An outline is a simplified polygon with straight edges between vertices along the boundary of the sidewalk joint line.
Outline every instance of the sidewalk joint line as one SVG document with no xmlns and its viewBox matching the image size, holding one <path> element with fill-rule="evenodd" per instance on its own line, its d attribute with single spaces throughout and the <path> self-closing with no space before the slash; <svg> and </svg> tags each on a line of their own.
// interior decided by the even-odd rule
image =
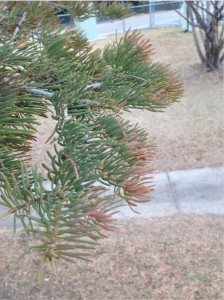
<svg viewBox="0 0 224 300">
<path fill-rule="evenodd" d="M 172 197 L 173 195 L 173 199 L 174 205 L 176 209 L 178 214 L 180 214 L 180 212 L 177 199 L 175 186 L 174 185 L 172 182 L 168 172 L 165 172 L 166 175 L 170 186 Z"/>
</svg>

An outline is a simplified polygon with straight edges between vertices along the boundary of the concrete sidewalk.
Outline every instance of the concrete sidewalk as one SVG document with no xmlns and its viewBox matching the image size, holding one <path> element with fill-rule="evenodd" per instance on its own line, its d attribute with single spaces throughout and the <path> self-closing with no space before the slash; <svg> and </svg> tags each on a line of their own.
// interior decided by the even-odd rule
<svg viewBox="0 0 224 300">
<path fill-rule="evenodd" d="M 110 34 L 116 34 L 116 32 L 123 32 L 129 29 L 133 30 L 138 29 L 146 29 L 164 27 L 177 26 L 181 26 L 181 17 L 173 10 L 168 11 L 160 11 L 154 12 L 151 20 L 149 13 L 135 14 L 127 18 L 123 19 L 119 19 L 113 20 L 97 23 L 97 31 L 100 37 L 104 37 Z"/>
<path fill-rule="evenodd" d="M 217 215 L 224 215 L 224 167 L 220 168 L 216 168 L 210 169 L 210 168 L 176 171 L 155 174 L 153 182 L 156 185 L 155 190 L 152 194 L 152 200 L 151 202 L 138 205 L 137 210 L 141 215 L 134 213 L 128 206 L 120 208 L 120 213 L 116 214 L 116 218 L 129 217 L 157 217 L 168 216 L 178 214 L 200 214 L 204 215 L 208 214 Z M 5 218 L 0 220 L 0 228 L 12 227 L 13 219 L 11 215 Z M 0 214 L 4 213 L 6 210 L 0 206 Z"/>
<path fill-rule="evenodd" d="M 212 169 L 206 168 L 204 169 L 198 169 L 168 172 L 156 174 L 154 176 L 155 190 L 152 194 L 152 201 L 148 203 L 140 204 L 139 203 L 137 211 L 141 214 L 142 217 L 149 217 L 166 216 L 178 214 L 201 214 L 224 215 L 224 168 L 214 168 Z M 123 207 L 117 217 L 139 217 L 140 215 L 133 212 L 127 207 Z"/>
</svg>

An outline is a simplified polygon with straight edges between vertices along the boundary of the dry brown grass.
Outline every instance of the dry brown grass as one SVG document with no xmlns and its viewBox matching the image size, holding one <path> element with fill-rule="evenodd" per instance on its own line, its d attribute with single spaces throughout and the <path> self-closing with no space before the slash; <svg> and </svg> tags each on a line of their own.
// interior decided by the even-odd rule
<svg viewBox="0 0 224 300">
<path fill-rule="evenodd" d="M 52 299 L 73 300 L 84 299 L 105 300 L 109 299 L 142 300 L 146 299 L 161 300 L 183 300 L 187 299 L 216 300 L 222 300 L 223 270 L 222 252 L 223 222 L 222 217 L 202 216 L 195 216 L 178 216 L 148 219 L 130 219 L 124 220 L 118 231 L 109 235 L 109 238 L 103 241 L 94 254 L 92 263 L 80 261 L 73 265 L 69 265 L 65 263 L 58 263 L 58 276 L 54 277 L 48 269 L 43 277 L 42 285 L 37 285 L 36 274 L 38 263 L 36 256 L 28 256 L 19 264 L 9 268 L 9 263 L 22 252 L 26 243 L 22 235 L 13 240 L 8 231 L 0 234 L 0 255 L 1 259 L 0 270 L 0 300 L 15 299 L 19 300 L 28 299 Z"/>
</svg>

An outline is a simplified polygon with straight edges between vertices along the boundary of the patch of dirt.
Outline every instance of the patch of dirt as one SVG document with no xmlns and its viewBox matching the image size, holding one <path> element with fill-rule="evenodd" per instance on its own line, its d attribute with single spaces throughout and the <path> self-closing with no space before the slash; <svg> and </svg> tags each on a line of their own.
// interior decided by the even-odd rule
<svg viewBox="0 0 224 300">
<path fill-rule="evenodd" d="M 154 113 L 142 110 L 133 110 L 129 113 L 124 112 L 124 117 L 140 125 L 146 129 L 149 135 L 149 139 L 157 143 L 157 147 L 156 156 L 151 166 L 156 172 L 170 170 L 195 168 L 196 167 L 216 167 L 223 164 L 224 110 L 224 98 L 223 77 L 221 72 L 215 72 L 209 73 L 200 67 L 199 61 L 193 41 L 193 36 L 189 33 L 182 33 L 179 28 L 161 28 L 163 29 L 145 30 L 142 31 L 146 37 L 151 39 L 155 51 L 154 60 L 169 64 L 181 74 L 184 84 L 184 95 L 179 102 L 172 105 L 163 112 Z M 32 157 L 32 163 L 40 166 L 42 162 L 46 162 L 47 158 L 46 149 L 52 148 L 44 143 L 54 130 L 54 124 L 51 119 L 47 119 L 39 128 L 37 142 L 33 144 Z M 96 41 L 95 47 L 103 48 L 104 45 L 115 40 L 115 36 L 111 35 L 107 39 Z"/>
<path fill-rule="evenodd" d="M 190 216 L 177 216 L 147 219 L 130 219 L 122 220 L 122 224 L 116 232 L 108 234 L 109 238 L 104 240 L 94 253 L 92 263 L 78 261 L 74 264 L 59 262 L 57 268 L 57 276 L 52 275 L 50 268 L 46 269 L 40 286 L 37 282 L 36 277 L 39 261 L 35 255 L 28 255 L 21 262 L 10 266 L 10 262 L 14 261 L 17 256 L 21 254 L 27 242 L 21 232 L 14 239 L 8 231 L 1 232 L 0 239 L 0 300 L 12 300 L 33 299 L 37 300 L 48 299 L 76 300 L 83 299 L 105 300 L 109 299 L 124 300 L 138 300 L 151 299 L 155 300 L 206 299 L 212 299 L 219 300 L 223 299 L 222 291 L 223 281 L 223 259 L 222 254 L 223 218 L 216 216 L 202 216 L 192 215 Z"/>
</svg>

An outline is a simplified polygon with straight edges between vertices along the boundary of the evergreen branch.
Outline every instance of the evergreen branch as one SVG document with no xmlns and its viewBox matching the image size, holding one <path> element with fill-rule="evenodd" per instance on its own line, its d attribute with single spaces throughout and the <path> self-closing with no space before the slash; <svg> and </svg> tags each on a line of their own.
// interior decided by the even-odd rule
<svg viewBox="0 0 224 300">
<path fill-rule="evenodd" d="M 11 12 L 9 21 L 6 13 L 6 25 L 0 30 L 4 44 L 0 49 L 0 58 L 3 63 L 0 67 L 0 121 L 1 134 L 0 153 L 0 168 L 4 175 L 0 179 L 2 202 L 16 218 L 20 218 L 27 233 L 36 234 L 35 244 L 29 249 L 37 251 L 41 254 L 41 269 L 44 262 L 49 261 L 55 271 L 54 262 L 58 259 L 72 260 L 77 258 L 86 259 L 87 252 L 80 253 L 79 249 L 91 250 L 98 239 L 104 237 L 101 230 L 113 230 L 115 220 L 112 216 L 115 209 L 125 203 L 132 207 L 139 203 L 151 200 L 148 194 L 152 190 L 150 174 L 150 163 L 153 156 L 153 146 L 147 142 L 147 135 L 145 131 L 123 120 L 119 115 L 119 110 L 134 107 L 157 111 L 176 101 L 183 91 L 178 77 L 166 66 L 151 61 L 152 50 L 151 42 L 138 33 L 127 33 L 121 40 L 108 47 L 102 52 L 93 50 L 85 37 L 74 29 L 63 32 L 58 24 L 54 6 L 67 9 L 69 14 L 73 17 L 87 18 L 94 13 L 94 9 L 98 6 L 98 13 L 114 17 L 124 15 L 128 10 L 117 3 L 92 4 L 80 2 L 53 2 L 43 3 L 40 10 L 39 3 L 34 1 L 24 8 L 23 4 L 15 2 L 3 4 L 7 7 L 7 12 Z M 33 168 L 20 161 L 25 152 L 30 150 L 30 140 L 34 139 L 36 116 L 44 114 L 48 107 L 53 107 L 57 124 L 47 143 L 57 131 L 57 139 L 54 145 L 54 151 L 47 151 L 50 161 L 44 166 L 52 187 L 48 190 L 43 183 L 44 177 Z M 28 14 L 20 39 L 27 42 L 23 46 L 8 42 L 11 36 L 11 29 L 18 17 L 23 15 L 24 9 Z M 105 185 L 114 187 L 114 195 L 105 196 Z M 37 37 L 30 42 L 29 38 L 36 28 L 40 28 Z M 42 240 L 42 244 L 37 241 L 38 237 Z M 19 26 L 14 35 L 18 34 Z"/>
<path fill-rule="evenodd" d="M 63 157 L 63 158 L 68 160 L 72 166 L 77 179 L 79 179 L 80 178 L 77 168 L 76 164 L 74 162 L 68 155 L 64 154 Z"/>
<path fill-rule="evenodd" d="M 25 12 L 23 13 L 21 18 L 17 24 L 12 36 L 11 40 L 13 41 L 16 37 L 16 36 L 18 33 L 21 27 L 23 22 L 24 22 L 26 18 L 27 12 Z"/>
<path fill-rule="evenodd" d="M 148 81 L 144 78 L 138 76 L 127 74 L 118 74 L 117 77 L 123 79 L 128 78 L 132 78 L 137 79 L 144 82 L 146 82 Z"/>
<path fill-rule="evenodd" d="M 55 93 L 46 91 L 41 89 L 32 88 L 28 88 L 23 86 L 17 85 L 16 82 L 7 77 L 4 77 L 2 81 L 8 84 L 8 85 L 12 86 L 25 90 L 25 91 L 34 95 L 41 96 L 48 98 L 52 98 L 53 97 Z M 83 99 L 79 101 L 79 103 L 87 106 L 98 105 L 100 105 L 100 103 L 96 101 L 93 101 L 89 99 Z M 102 83 L 97 83 L 89 85 L 83 90 L 98 90 L 102 87 Z M 65 114 L 66 116 L 66 111 Z"/>
<path fill-rule="evenodd" d="M 25 88 L 25 91 L 32 94 L 47 97 L 45 98 L 50 98 L 54 96 L 54 93 L 52 92 L 48 92 L 44 90 L 31 88 Z M 88 106 L 96 105 L 100 105 L 100 103 L 96 101 L 93 101 L 89 99 L 81 99 L 83 100 L 79 100 L 79 104 L 82 104 Z M 97 84 L 95 84 L 87 86 L 86 89 L 97 89 L 103 85 L 99 83 Z M 65 115 L 67 115 L 66 111 L 65 113 L 64 111 Z"/>
<path fill-rule="evenodd" d="M 56 132 L 56 129 L 54 129 L 54 131 L 52 133 L 45 142 L 46 145 L 48 142 L 49 142 Z"/>
<path fill-rule="evenodd" d="M 31 88 L 25 88 L 25 91 L 32 94 L 40 96 L 45 96 L 43 97 L 49 98 L 53 97 L 54 93 L 52 92 L 48 92 L 44 90 Z"/>
<path fill-rule="evenodd" d="M 98 106 L 101 104 L 97 101 L 95 101 L 88 99 L 81 99 L 83 100 L 79 100 L 79 104 L 84 104 L 82 105 L 90 106 L 94 105 Z"/>
<path fill-rule="evenodd" d="M 9 213 L 13 213 L 17 212 L 17 211 L 22 209 L 28 206 L 31 206 L 33 203 L 33 201 L 28 201 L 28 202 L 21 204 L 9 210 Z"/>
<path fill-rule="evenodd" d="M 103 84 L 98 82 L 90 85 L 87 85 L 85 89 L 83 90 L 98 90 L 102 88 Z"/>
</svg>

